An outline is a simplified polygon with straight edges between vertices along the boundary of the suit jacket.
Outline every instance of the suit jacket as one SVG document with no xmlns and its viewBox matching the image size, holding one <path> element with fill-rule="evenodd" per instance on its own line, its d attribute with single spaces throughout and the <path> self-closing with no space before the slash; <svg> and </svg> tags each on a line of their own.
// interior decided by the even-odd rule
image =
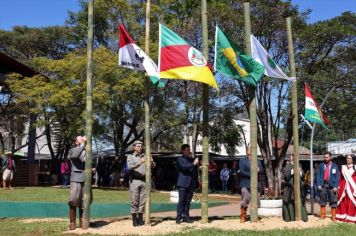
<svg viewBox="0 0 356 236">
<path fill-rule="evenodd" d="M 338 188 L 339 184 L 339 170 L 337 165 L 333 162 L 331 165 L 330 171 L 329 184 L 331 188 Z M 317 186 L 324 186 L 324 175 L 325 167 L 326 167 L 325 163 L 321 163 L 319 166 L 317 176 Z"/>
<path fill-rule="evenodd" d="M 240 188 L 250 188 L 251 167 L 251 163 L 249 159 L 248 158 L 244 158 L 239 161 L 239 165 L 240 183 Z M 263 173 L 263 168 L 261 163 L 259 159 L 258 161 L 259 173 L 262 173 Z M 260 178 L 259 178 L 258 179 L 258 188 L 260 192 L 261 190 L 261 183 Z M 259 174 L 258 173 L 258 178 L 259 176 Z"/>
<path fill-rule="evenodd" d="M 71 162 L 71 172 L 70 181 L 72 182 L 76 182 L 81 183 L 85 181 L 85 171 L 84 173 L 85 167 L 85 147 L 77 146 L 71 149 L 70 149 L 68 157 Z"/>
<path fill-rule="evenodd" d="M 177 187 L 180 188 L 186 188 L 192 190 L 194 190 L 195 187 L 196 169 L 193 163 L 194 159 L 193 158 L 181 156 L 176 159 L 176 166 L 178 170 L 178 174 Z"/>
</svg>

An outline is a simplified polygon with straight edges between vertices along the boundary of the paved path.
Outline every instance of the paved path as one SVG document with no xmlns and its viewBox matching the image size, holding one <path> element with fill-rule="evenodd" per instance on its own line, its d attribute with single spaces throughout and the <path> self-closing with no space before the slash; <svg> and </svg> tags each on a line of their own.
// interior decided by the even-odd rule
<svg viewBox="0 0 356 236">
<path fill-rule="evenodd" d="M 239 217 L 240 215 L 240 200 L 237 200 L 226 205 L 214 207 L 210 207 L 208 213 L 210 218 L 211 217 Z M 152 216 L 157 217 L 170 217 L 174 218 L 176 216 L 176 212 L 174 211 L 168 211 L 170 212 L 152 213 Z M 190 212 L 191 217 L 200 217 L 201 215 L 201 210 L 199 209 L 191 209 Z M 318 203 L 314 203 L 314 212 L 318 217 L 320 213 L 320 208 Z M 307 210 L 309 214 L 310 212 L 310 204 L 311 203 L 307 202 Z M 327 207 L 327 208 L 327 213 L 331 212 L 329 207 Z M 247 214 L 249 215 L 249 208 Z"/>
</svg>

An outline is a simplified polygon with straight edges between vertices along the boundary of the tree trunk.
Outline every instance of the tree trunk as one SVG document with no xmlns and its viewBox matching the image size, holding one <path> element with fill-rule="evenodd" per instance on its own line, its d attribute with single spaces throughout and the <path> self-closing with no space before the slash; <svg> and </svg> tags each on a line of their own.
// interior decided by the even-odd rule
<svg viewBox="0 0 356 236">
<path fill-rule="evenodd" d="M 4 139 L 2 134 L 0 131 L 0 155 L 4 153 L 5 149 Z"/>
<path fill-rule="evenodd" d="M 54 159 L 56 158 L 54 157 L 56 157 L 52 146 L 51 133 L 50 124 L 46 122 L 50 121 L 46 118 L 44 119 L 46 119 L 45 132 L 47 141 L 47 145 L 50 152 L 51 158 Z"/>
</svg>

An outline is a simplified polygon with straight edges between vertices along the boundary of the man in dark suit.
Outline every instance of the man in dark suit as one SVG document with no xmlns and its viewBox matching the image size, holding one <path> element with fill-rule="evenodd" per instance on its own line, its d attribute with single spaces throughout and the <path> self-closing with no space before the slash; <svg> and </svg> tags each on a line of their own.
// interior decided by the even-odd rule
<svg viewBox="0 0 356 236">
<path fill-rule="evenodd" d="M 179 199 L 177 207 L 177 212 L 176 223 L 179 224 L 183 221 L 184 222 L 190 222 L 189 217 L 189 213 L 190 203 L 192 199 L 193 193 L 195 186 L 196 172 L 196 167 L 199 162 L 198 158 L 193 159 L 190 155 L 190 146 L 187 144 L 183 144 L 181 147 L 182 152 L 182 156 L 176 159 L 176 166 L 178 170 L 178 175 L 177 186 L 179 195 Z"/>
<path fill-rule="evenodd" d="M 326 152 L 324 156 L 324 162 L 319 165 L 317 176 L 317 187 L 320 194 L 321 218 L 322 219 L 326 219 L 326 206 L 328 202 L 331 208 L 332 221 L 336 221 L 337 194 L 339 185 L 339 171 L 338 167 L 332 160 L 330 152 Z"/>
<path fill-rule="evenodd" d="M 241 206 L 240 222 L 245 224 L 247 214 L 247 210 L 250 200 L 250 185 L 251 171 L 257 171 L 255 170 L 251 170 L 251 153 L 250 148 L 248 148 L 247 153 L 247 158 L 241 159 L 239 163 L 240 186 L 241 190 L 241 195 L 242 199 Z M 258 166 L 257 168 L 258 174 L 259 177 L 261 172 L 262 174 L 263 172 L 263 168 L 261 163 L 258 159 Z M 261 181 L 262 180 L 258 179 L 258 192 L 262 191 L 261 190 Z M 257 195 L 258 199 L 259 199 L 259 194 Z"/>
</svg>

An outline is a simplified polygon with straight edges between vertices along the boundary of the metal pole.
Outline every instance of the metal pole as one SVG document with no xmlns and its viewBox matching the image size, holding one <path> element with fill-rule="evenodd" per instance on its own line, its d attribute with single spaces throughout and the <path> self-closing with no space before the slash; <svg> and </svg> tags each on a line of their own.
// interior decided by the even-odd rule
<svg viewBox="0 0 356 236">
<path fill-rule="evenodd" d="M 251 166 L 250 189 L 251 193 L 250 208 L 250 212 L 251 222 L 257 222 L 258 220 L 258 173 L 257 168 L 258 170 L 257 149 L 257 118 L 256 105 L 255 92 L 255 88 L 250 86 L 249 89 L 250 103 L 249 107 L 250 119 L 250 140 L 251 162 Z M 244 11 L 245 33 L 245 50 L 248 55 L 251 55 L 251 44 L 250 37 L 251 33 L 250 10 L 250 3 L 244 3 Z"/>
<path fill-rule="evenodd" d="M 145 121 L 144 127 L 145 127 L 145 145 L 146 167 L 146 191 L 145 214 L 145 224 L 148 225 L 150 224 L 151 199 L 151 152 L 150 147 L 151 143 L 150 136 L 150 119 L 149 96 L 149 81 L 148 76 L 145 80 L 146 86 L 146 95 L 144 103 Z M 145 30 L 146 28 L 145 35 L 145 51 L 148 56 L 149 54 L 150 29 L 150 9 L 151 1 L 147 0 L 146 7 L 146 19 Z"/>
<path fill-rule="evenodd" d="M 87 54 L 87 80 L 86 103 L 86 132 L 85 132 L 87 139 L 86 150 L 85 173 L 84 196 L 84 201 L 83 205 L 84 209 L 84 217 L 83 228 L 86 229 L 89 227 L 90 219 L 90 206 L 92 187 L 92 126 L 93 122 L 92 113 L 92 93 L 93 63 L 93 48 L 94 28 L 93 24 L 94 4 L 94 0 L 90 0 L 88 7 L 88 31 Z"/>
<path fill-rule="evenodd" d="M 209 89 L 208 85 L 204 84 L 203 85 L 203 125 L 202 129 L 203 133 L 203 146 L 202 169 L 202 187 L 201 208 L 201 223 L 208 223 L 208 173 L 209 151 L 209 93 Z M 208 37 L 207 14 L 207 5 L 206 0 L 201 0 L 202 27 L 203 49 L 204 56 L 208 62 Z"/>
<path fill-rule="evenodd" d="M 311 204 L 311 214 L 314 215 L 314 183 L 314 178 L 313 161 L 313 141 L 315 128 L 315 124 L 314 122 L 311 133 L 310 148 L 310 167 L 311 183 L 310 182 L 311 190 L 310 200 Z"/>
<path fill-rule="evenodd" d="M 295 176 L 299 176 L 299 151 L 298 118 L 297 95 L 297 80 L 292 81 L 292 88 L 291 92 L 292 98 L 293 134 L 293 148 L 294 152 L 293 154 L 294 160 L 293 158 L 294 166 L 294 186 L 295 208 L 295 217 L 296 221 L 301 221 L 301 209 L 300 178 Z M 288 43 L 289 58 L 291 75 L 292 77 L 296 77 L 296 71 L 294 57 L 294 53 L 292 37 L 291 17 L 287 17 L 286 20 L 287 27 Z"/>
<path fill-rule="evenodd" d="M 316 126 L 316 124 L 314 121 L 312 128 L 310 144 L 310 150 L 311 154 L 310 163 L 311 183 L 311 198 L 310 203 L 311 201 L 311 214 L 314 215 L 314 179 L 313 160 L 313 143 Z M 321 109 L 331 94 L 336 88 L 336 86 L 335 86 L 331 88 L 323 100 L 320 106 L 320 110 Z"/>
</svg>

